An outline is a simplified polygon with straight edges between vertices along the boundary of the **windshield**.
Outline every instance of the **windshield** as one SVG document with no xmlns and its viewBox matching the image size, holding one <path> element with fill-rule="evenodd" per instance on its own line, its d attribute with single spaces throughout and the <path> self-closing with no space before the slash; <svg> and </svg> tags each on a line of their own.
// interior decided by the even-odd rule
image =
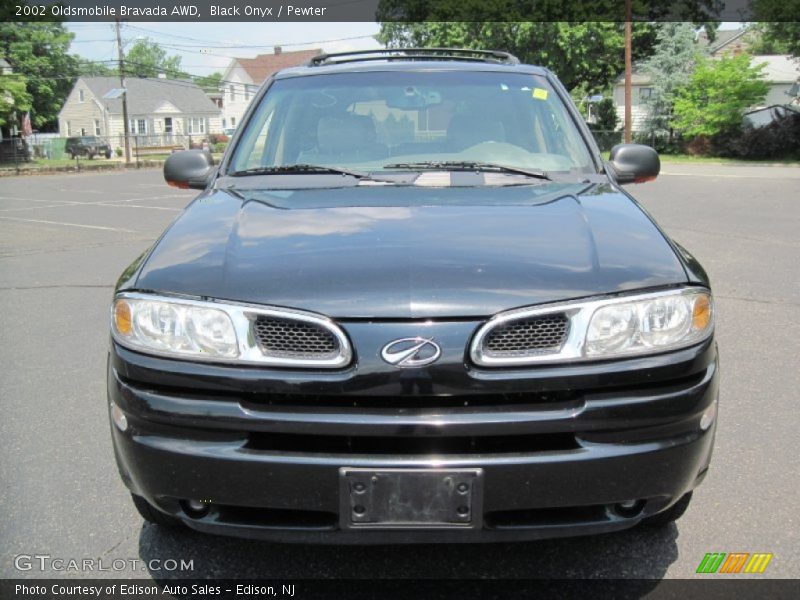
<svg viewBox="0 0 800 600">
<path fill-rule="evenodd" d="M 333 74 L 275 80 L 250 121 L 233 155 L 229 173 L 297 164 L 344 168 L 355 171 L 372 172 L 402 169 L 449 168 L 470 163 L 490 164 L 536 171 L 584 174 L 595 172 L 591 156 L 559 96 L 543 77 L 521 73 L 449 71 L 403 72 L 394 71 Z"/>
</svg>

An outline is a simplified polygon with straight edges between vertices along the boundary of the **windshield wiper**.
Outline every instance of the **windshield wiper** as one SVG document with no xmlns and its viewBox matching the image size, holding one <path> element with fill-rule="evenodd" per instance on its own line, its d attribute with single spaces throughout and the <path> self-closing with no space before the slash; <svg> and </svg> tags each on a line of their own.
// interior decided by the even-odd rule
<svg viewBox="0 0 800 600">
<path fill-rule="evenodd" d="M 432 170 L 452 170 L 475 171 L 492 171 L 523 175 L 529 177 L 547 180 L 551 180 L 551 178 L 546 172 L 539 170 L 532 170 L 479 161 L 427 161 L 425 162 L 395 163 L 384 165 L 384 169 Z"/>
<path fill-rule="evenodd" d="M 306 164 L 291 164 L 289 165 L 282 165 L 258 167 L 242 170 L 229 172 L 228 175 L 236 177 L 241 176 L 267 175 L 274 174 L 292 174 L 315 173 L 340 174 L 353 177 L 357 179 L 371 179 L 370 174 L 329 166 Z"/>
</svg>

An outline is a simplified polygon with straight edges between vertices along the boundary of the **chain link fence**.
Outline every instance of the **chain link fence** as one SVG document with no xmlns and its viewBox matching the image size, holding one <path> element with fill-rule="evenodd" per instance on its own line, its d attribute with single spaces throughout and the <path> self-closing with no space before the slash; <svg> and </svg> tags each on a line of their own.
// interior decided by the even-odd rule
<svg viewBox="0 0 800 600">
<path fill-rule="evenodd" d="M 125 162 L 125 141 L 124 134 L 109 136 L 77 136 L 63 137 L 56 134 L 36 134 L 28 137 L 14 137 L 0 140 L 0 166 L 5 169 L 37 166 L 46 167 L 73 166 L 78 169 L 85 167 L 87 161 Z M 228 137 L 223 134 L 129 134 L 130 162 L 137 165 L 144 161 L 161 160 L 173 152 L 189 149 L 206 149 L 220 154 L 227 147 Z"/>
<path fill-rule="evenodd" d="M 640 131 L 632 133 L 632 139 L 633 143 L 648 145 L 660 152 L 674 152 L 679 151 L 683 143 L 681 136 L 675 132 L 663 131 L 656 131 L 648 132 Z M 602 152 L 609 152 L 614 145 L 623 143 L 624 137 L 624 131 L 596 130 L 593 129 L 592 132 L 599 147 Z"/>
</svg>

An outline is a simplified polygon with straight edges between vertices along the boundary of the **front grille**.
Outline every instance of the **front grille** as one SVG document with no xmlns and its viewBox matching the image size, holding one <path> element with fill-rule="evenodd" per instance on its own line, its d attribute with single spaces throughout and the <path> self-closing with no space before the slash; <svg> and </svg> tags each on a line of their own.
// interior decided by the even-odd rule
<svg viewBox="0 0 800 600">
<path fill-rule="evenodd" d="M 484 351 L 487 355 L 494 357 L 504 357 L 527 356 L 546 353 L 554 353 L 559 351 L 567 337 L 569 329 L 569 319 L 565 314 L 559 313 L 522 319 L 498 326 L 487 335 L 483 341 Z"/>
<path fill-rule="evenodd" d="M 340 345 L 334 334 L 320 325 L 303 321 L 286 319 L 263 315 L 257 317 L 253 323 L 253 332 L 259 348 L 265 355 L 272 356 L 303 359 L 324 359 L 334 357 L 340 353 Z"/>
</svg>

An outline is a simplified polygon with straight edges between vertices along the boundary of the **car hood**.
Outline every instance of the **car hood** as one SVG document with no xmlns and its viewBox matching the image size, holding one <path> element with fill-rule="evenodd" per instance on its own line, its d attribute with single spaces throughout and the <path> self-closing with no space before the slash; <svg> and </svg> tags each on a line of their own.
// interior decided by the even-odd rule
<svg viewBox="0 0 800 600">
<path fill-rule="evenodd" d="M 515 307 L 684 282 L 687 276 L 673 248 L 649 218 L 632 200 L 609 184 L 544 184 L 538 185 L 462 188 L 423 188 L 412 186 L 362 186 L 341 188 L 270 191 L 248 190 L 212 190 L 197 198 L 162 237 L 140 269 L 135 288 L 304 309 L 340 318 L 406 318 L 486 316 Z"/>
</svg>

